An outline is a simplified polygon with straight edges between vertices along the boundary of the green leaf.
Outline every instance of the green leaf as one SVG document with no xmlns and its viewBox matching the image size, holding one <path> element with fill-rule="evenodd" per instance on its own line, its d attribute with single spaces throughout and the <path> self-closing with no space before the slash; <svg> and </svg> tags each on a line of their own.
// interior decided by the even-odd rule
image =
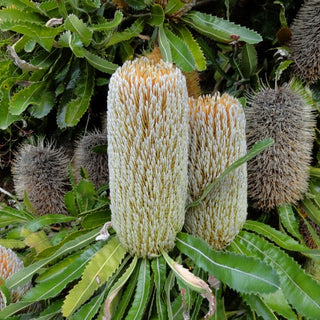
<svg viewBox="0 0 320 320">
<path fill-rule="evenodd" d="M 275 74 L 275 80 L 278 81 L 279 81 L 283 72 L 283 71 L 287 70 L 290 65 L 295 61 L 292 60 L 285 60 L 281 62 L 277 68 Z"/>
<path fill-rule="evenodd" d="M 106 73 L 112 74 L 118 67 L 119 66 L 115 64 L 90 52 L 89 51 L 85 51 L 85 57 L 89 64 L 94 67 L 94 68 L 103 72 Z"/>
<path fill-rule="evenodd" d="M 198 43 L 194 38 L 192 34 L 188 28 L 185 25 L 181 24 L 177 24 L 175 29 L 179 35 L 182 40 L 184 41 L 192 55 L 195 62 L 195 66 L 197 70 L 202 71 L 206 70 L 206 60 L 204 55 Z"/>
<path fill-rule="evenodd" d="M 77 96 L 60 108 L 58 118 L 58 123 L 60 128 L 71 127 L 76 125 L 80 120 L 83 115 L 87 110 L 93 93 L 94 85 L 94 73 L 91 67 L 85 62 L 80 64 L 80 76 L 77 83 L 74 93 Z"/>
<path fill-rule="evenodd" d="M 10 304 L 1 311 L 0 312 L 0 319 L 9 319 L 7 318 L 22 310 L 34 303 L 35 302 L 26 302 L 18 301 L 20 302 L 12 303 Z"/>
<path fill-rule="evenodd" d="M 320 225 L 320 208 L 316 202 L 311 198 L 304 198 L 302 201 L 302 207 L 305 212 L 310 219 L 317 224 Z"/>
<path fill-rule="evenodd" d="M 73 313 L 81 306 L 81 304 L 88 300 L 96 290 L 106 282 L 119 266 L 126 253 L 125 249 L 121 245 L 117 237 L 114 237 L 108 241 L 108 243 L 100 250 L 96 253 L 86 267 L 79 283 L 70 291 L 65 300 L 62 308 L 62 312 L 65 317 L 69 317 Z"/>
<path fill-rule="evenodd" d="M 164 20 L 164 12 L 162 8 L 159 4 L 155 4 L 151 6 L 150 10 L 151 16 L 150 20 L 148 20 L 148 23 L 153 26 L 159 26 L 163 24 Z"/>
<path fill-rule="evenodd" d="M 295 237 L 301 241 L 303 241 L 303 238 L 299 231 L 299 223 L 296 217 L 295 216 L 292 206 L 288 205 L 277 206 L 277 211 L 279 215 L 281 222 L 287 231 L 288 232 Z"/>
<path fill-rule="evenodd" d="M 66 31 L 61 35 L 59 39 L 59 43 L 61 46 L 68 47 L 70 48 L 75 56 L 79 58 L 83 58 L 85 55 L 85 50 L 79 36 L 76 34 L 69 31 Z"/>
<path fill-rule="evenodd" d="M 164 27 L 160 25 L 158 34 L 159 40 L 158 38 L 159 46 L 159 47 L 163 60 L 167 62 L 172 63 L 172 55 L 169 41 L 164 30 Z"/>
<path fill-rule="evenodd" d="M 168 29 L 168 27 L 164 26 L 164 30 L 167 38 L 167 40 L 170 46 L 173 62 L 176 63 L 179 68 L 184 71 L 187 72 L 193 71 L 195 67 L 195 62 L 192 55 L 184 41 Z"/>
<path fill-rule="evenodd" d="M 256 142 L 246 155 L 240 158 L 231 165 L 213 182 L 207 186 L 204 190 L 202 195 L 196 200 L 188 205 L 186 209 L 199 205 L 204 198 L 206 197 L 216 184 L 232 171 L 251 159 L 274 143 L 274 139 L 267 139 Z"/>
<path fill-rule="evenodd" d="M 279 287 L 279 279 L 275 271 L 269 266 L 256 259 L 227 252 L 213 250 L 204 240 L 184 233 L 179 233 L 177 236 L 177 240 L 176 244 L 179 250 L 190 258 L 201 268 L 217 278 L 232 288 L 240 292 L 247 293 L 268 293 L 276 291 Z"/>
<path fill-rule="evenodd" d="M 123 15 L 122 12 L 117 10 L 116 12 L 115 10 L 114 19 L 111 21 L 104 20 L 106 21 L 95 25 L 90 25 L 90 29 L 93 31 L 109 31 L 119 26 L 123 19 Z"/>
<path fill-rule="evenodd" d="M 105 311 L 106 320 L 108 320 L 112 318 L 112 302 L 113 304 L 115 298 L 124 285 L 126 284 L 128 280 L 131 276 L 136 266 L 138 260 L 136 255 L 129 266 L 123 274 L 118 280 L 112 287 L 109 292 L 104 305 Z"/>
<path fill-rule="evenodd" d="M 150 265 L 148 259 L 141 259 L 139 273 L 136 290 L 134 299 L 131 307 L 125 320 L 135 320 L 142 319 L 144 312 L 146 308 L 149 297 L 151 286 Z"/>
<path fill-rule="evenodd" d="M 26 248 L 24 247 L 26 246 L 25 243 L 23 241 L 15 239 L 0 239 L 0 246 L 13 249 L 13 248 L 18 249 Z M 0 282 L 1 284 L 1 280 Z"/>
<path fill-rule="evenodd" d="M 9 277 L 6 282 L 7 287 L 12 290 L 20 286 L 20 287 L 26 284 L 31 279 L 34 274 L 38 273 L 41 268 L 58 258 L 60 258 L 67 254 L 69 254 L 84 247 L 94 241 L 96 237 L 99 233 L 99 230 L 93 230 L 82 235 L 75 239 L 68 242 L 63 245 L 55 252 L 51 255 L 47 257 L 28 266 Z"/>
<path fill-rule="evenodd" d="M 65 30 L 69 30 L 77 34 L 84 45 L 87 46 L 89 45 L 92 39 L 92 37 L 93 31 L 80 19 L 75 15 L 70 13 L 64 23 Z"/>
<path fill-rule="evenodd" d="M 51 320 L 55 318 L 53 317 L 57 315 L 61 312 L 61 308 L 63 301 L 59 300 L 57 300 L 55 301 L 50 303 L 50 305 L 44 310 L 40 313 L 39 317 L 32 319 L 35 320 Z"/>
<path fill-rule="evenodd" d="M 247 232 L 240 232 L 233 242 L 248 255 L 256 257 L 263 260 L 274 268 L 278 273 L 280 277 L 281 288 L 285 296 L 289 302 L 298 312 L 307 317 L 315 320 L 320 318 L 320 285 L 302 270 L 298 263 L 296 262 L 283 251 L 270 243 L 261 237 Z"/>
<path fill-rule="evenodd" d="M 191 11 L 184 16 L 180 19 L 200 33 L 212 39 L 222 42 L 226 42 L 228 43 L 233 41 L 235 36 L 237 40 L 246 42 L 250 44 L 254 44 L 262 41 L 262 37 L 256 32 L 218 17 L 203 13 L 195 11 Z"/>
<path fill-rule="evenodd" d="M 253 45 L 246 43 L 243 47 L 241 53 L 241 62 L 242 72 L 245 78 L 249 79 L 256 71 L 258 62 L 257 59 L 257 53 Z"/>
<path fill-rule="evenodd" d="M 185 5 L 186 4 L 179 0 L 169 0 L 164 10 L 164 11 L 166 15 L 170 15 L 176 12 L 180 9 L 185 6 Z"/>
<path fill-rule="evenodd" d="M 136 10 L 141 10 L 145 8 L 146 6 L 145 1 L 143 0 L 126 0 L 126 1 L 129 5 L 131 7 Z"/>
<path fill-rule="evenodd" d="M 15 21 L 18 23 L 25 22 L 25 21 L 34 23 L 39 24 L 44 24 L 44 21 L 42 16 L 36 13 L 28 11 L 22 10 L 18 8 L 10 7 L 6 7 L 8 8 L 2 8 L 0 11 L 0 17 L 1 21 Z"/>
</svg>

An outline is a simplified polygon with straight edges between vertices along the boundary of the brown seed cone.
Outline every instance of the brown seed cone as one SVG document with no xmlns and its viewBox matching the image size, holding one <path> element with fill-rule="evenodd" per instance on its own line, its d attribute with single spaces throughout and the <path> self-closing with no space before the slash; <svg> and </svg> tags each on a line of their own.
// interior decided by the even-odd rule
<svg viewBox="0 0 320 320">
<path fill-rule="evenodd" d="M 108 157 L 106 152 L 102 153 L 93 151 L 92 148 L 99 145 L 107 145 L 107 134 L 98 131 L 94 131 L 87 134 L 80 139 L 77 143 L 72 166 L 75 178 L 78 183 L 81 179 L 80 170 L 81 167 L 87 171 L 89 178 L 93 183 L 97 189 L 108 182 Z"/>
<path fill-rule="evenodd" d="M 302 5 L 296 17 L 291 26 L 292 36 L 290 48 L 291 47 L 292 58 L 295 62 L 295 67 L 294 74 L 298 76 L 304 80 L 312 83 L 318 80 L 320 76 L 320 4 L 319 0 L 309 0 Z"/>
<path fill-rule="evenodd" d="M 69 160 L 61 148 L 57 148 L 51 143 L 45 145 L 43 139 L 36 145 L 26 144 L 21 147 L 16 156 L 12 169 L 14 183 L 16 194 L 19 200 L 23 200 L 25 191 L 29 200 L 33 207 L 39 215 L 51 214 L 54 213 L 67 214 L 64 204 L 64 195 L 66 191 L 68 176 L 68 166 Z"/>
<path fill-rule="evenodd" d="M 268 138 L 274 139 L 275 143 L 259 154 L 253 159 L 248 162 L 248 196 L 253 202 L 253 207 L 269 210 L 283 204 L 290 203 L 294 203 L 302 198 L 308 187 L 309 169 L 311 158 L 311 152 L 313 144 L 315 119 L 311 106 L 304 100 L 302 88 L 297 87 L 292 83 L 275 89 L 265 87 L 258 92 L 249 97 L 248 106 L 246 109 L 247 125 L 247 136 L 248 148 L 252 147 L 255 142 Z"/>
</svg>

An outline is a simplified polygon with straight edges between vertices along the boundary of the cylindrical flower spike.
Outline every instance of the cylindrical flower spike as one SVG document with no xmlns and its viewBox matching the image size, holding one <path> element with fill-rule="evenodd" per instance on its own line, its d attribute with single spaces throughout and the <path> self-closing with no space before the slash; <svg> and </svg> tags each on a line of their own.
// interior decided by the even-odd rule
<svg viewBox="0 0 320 320">
<path fill-rule="evenodd" d="M 185 79 L 181 71 L 170 64 L 160 61 L 157 65 L 146 58 L 140 58 L 126 63 L 113 74 L 110 80 L 108 99 L 108 152 L 112 224 L 122 244 L 133 254 L 143 257 L 152 257 L 160 254 L 162 250 L 168 251 L 174 247 L 176 233 L 180 231 L 184 222 L 187 187 L 188 146 L 188 99 Z"/>
<path fill-rule="evenodd" d="M 189 160 L 189 202 L 195 201 L 202 195 L 205 188 L 221 175 L 226 168 L 246 154 L 245 117 L 243 109 L 238 100 L 226 93 L 222 95 L 218 93 L 213 96 L 202 96 L 197 99 L 189 99 L 190 109 L 190 137 Z M 221 180 L 198 206 L 189 208 L 185 221 L 185 227 L 188 232 L 203 239 L 215 249 L 221 249 L 227 246 L 239 232 L 245 222 L 247 214 L 247 182 L 246 163 Z"/>
<path fill-rule="evenodd" d="M 0 277 L 4 279 L 7 279 L 8 277 L 24 268 L 24 267 L 23 263 L 13 251 L 2 246 L 0 246 Z M 20 300 L 24 294 L 29 288 L 31 284 L 28 284 L 21 288 L 19 287 L 11 292 L 12 298 L 12 302 L 16 302 Z M 0 311 L 4 308 L 5 304 L 2 296 L 0 293 Z M 1 285 L 1 281 L 0 279 L 0 283 Z"/>
<path fill-rule="evenodd" d="M 320 12 L 320 4 L 319 0 L 307 0 L 301 7 L 296 17 L 291 26 L 292 37 L 290 46 L 293 60 L 295 61 L 295 74 L 301 78 L 309 82 L 316 82 L 320 77 L 320 18 L 319 20 Z"/>
<path fill-rule="evenodd" d="M 107 145 L 107 134 L 98 131 L 94 131 L 89 133 L 84 136 L 78 141 L 74 156 L 73 165 L 73 169 L 76 180 L 79 181 L 81 180 L 80 169 L 82 167 L 87 171 L 89 178 L 93 183 L 97 189 L 108 182 L 108 162 L 107 152 L 96 152 L 92 150 L 95 146 L 103 145 Z"/>
<path fill-rule="evenodd" d="M 302 88 L 293 83 L 274 89 L 264 87 L 258 92 L 249 97 L 248 104 L 250 105 L 246 108 L 247 126 L 247 137 L 248 147 L 251 147 L 255 142 L 268 138 L 274 139 L 275 143 L 248 162 L 248 195 L 251 200 L 254 207 L 267 210 L 275 208 L 276 206 L 288 203 L 294 203 L 302 198 L 308 187 L 309 168 L 314 137 L 315 116 L 312 111 L 312 107 L 304 99 Z"/>
<path fill-rule="evenodd" d="M 45 145 L 42 139 L 36 145 L 28 144 L 23 145 L 18 152 L 12 169 L 15 189 L 17 197 L 22 200 L 25 192 L 33 208 L 41 215 L 56 213 L 65 214 L 67 213 L 65 208 L 63 199 L 68 178 L 68 166 L 69 160 L 64 153 L 61 148 L 57 148 L 52 144 Z"/>
</svg>

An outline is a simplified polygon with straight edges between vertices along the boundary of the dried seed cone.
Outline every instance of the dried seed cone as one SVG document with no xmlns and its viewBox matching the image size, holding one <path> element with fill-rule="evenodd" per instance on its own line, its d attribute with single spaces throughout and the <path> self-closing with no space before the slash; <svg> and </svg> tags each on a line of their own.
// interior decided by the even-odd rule
<svg viewBox="0 0 320 320">
<path fill-rule="evenodd" d="M 157 65 L 146 58 L 140 58 L 126 63 L 113 74 L 110 80 L 108 99 L 108 149 L 112 224 L 120 240 L 130 253 L 143 257 L 152 257 L 160 254 L 162 250 L 169 251 L 174 245 L 176 233 L 180 231 L 184 222 L 184 210 L 187 192 L 188 140 L 188 99 L 185 79 L 180 70 L 167 63 L 160 61 Z"/>
<path fill-rule="evenodd" d="M 292 57 L 295 62 L 295 74 L 306 81 L 310 82 L 314 82 L 318 80 L 320 76 L 320 4 L 319 0 L 309 0 L 302 5 L 296 17 L 291 26 L 292 36 L 290 48 L 291 46 Z"/>
<path fill-rule="evenodd" d="M 11 249 L 8 249 L 2 246 L 0 246 L 0 277 L 4 279 L 7 279 L 8 277 L 24 268 L 23 263 Z M 11 292 L 12 298 L 12 302 L 16 302 L 20 300 L 24 294 L 29 288 L 31 284 L 28 284 L 23 287 L 19 287 Z M 2 296 L 0 292 L 0 312 L 5 306 L 5 304 Z M 1 281 L 0 279 L 0 283 L 1 285 Z"/>
<path fill-rule="evenodd" d="M 64 197 L 66 185 L 68 178 L 68 166 L 69 160 L 61 149 L 56 148 L 53 144 L 45 145 L 43 139 L 35 145 L 29 144 L 23 145 L 18 152 L 12 170 L 15 189 L 17 197 L 22 200 L 25 192 L 34 209 L 41 215 L 56 213 L 67 214 L 64 204 Z"/>
<path fill-rule="evenodd" d="M 259 154 L 253 159 L 248 162 L 248 195 L 251 199 L 255 208 L 267 210 L 286 203 L 294 203 L 302 197 L 308 187 L 309 167 L 314 136 L 313 131 L 315 123 L 315 118 L 310 105 L 304 101 L 301 89 L 289 84 L 282 87 L 274 89 L 268 88 L 263 88 L 248 100 L 249 105 L 246 110 L 247 122 L 247 137 L 248 147 L 251 147 L 255 142 L 267 138 L 275 139 L 275 143 Z"/>
<path fill-rule="evenodd" d="M 97 189 L 108 182 L 108 160 L 107 153 L 96 152 L 91 149 L 96 146 L 103 145 L 107 145 L 107 134 L 98 131 L 94 131 L 87 134 L 80 139 L 77 143 L 74 156 L 73 165 L 73 169 L 75 178 L 78 182 L 81 180 L 80 169 L 82 167 L 87 171 L 89 178 L 93 183 Z"/>
<path fill-rule="evenodd" d="M 195 201 L 202 195 L 205 188 L 219 177 L 226 168 L 246 154 L 245 117 L 243 109 L 239 101 L 226 93 L 222 95 L 218 93 L 213 96 L 202 96 L 197 99 L 189 99 L 190 109 L 190 136 L 189 159 L 189 202 Z M 221 249 L 227 246 L 239 232 L 245 222 L 247 214 L 247 182 L 246 163 L 221 180 L 198 206 L 189 209 L 186 215 L 185 227 L 188 232 L 203 239 L 215 249 Z"/>
</svg>

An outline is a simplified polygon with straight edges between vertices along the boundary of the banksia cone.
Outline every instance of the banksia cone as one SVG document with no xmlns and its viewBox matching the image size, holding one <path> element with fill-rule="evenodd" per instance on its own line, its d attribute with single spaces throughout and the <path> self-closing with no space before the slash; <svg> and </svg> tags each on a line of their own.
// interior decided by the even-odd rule
<svg viewBox="0 0 320 320">
<path fill-rule="evenodd" d="M 0 246 L 0 277 L 4 279 L 6 279 L 9 277 L 13 274 L 24 268 L 23 263 L 11 249 L 8 249 L 2 246 Z M 16 302 L 21 299 L 25 292 L 29 289 L 30 285 L 31 284 L 28 284 L 21 288 L 19 287 L 15 290 L 11 292 L 12 298 L 12 302 Z M 0 293 L 0 310 L 4 309 L 5 304 L 2 296 Z M 0 283 L 1 285 L 1 281 L 0 279 Z"/>
<path fill-rule="evenodd" d="M 110 80 L 108 99 L 108 148 L 112 223 L 115 230 L 121 242 L 131 253 L 143 257 L 152 257 L 160 254 L 162 250 L 169 251 L 174 245 L 176 233 L 180 231 L 184 222 L 184 213 L 187 191 L 188 139 L 188 100 L 185 79 L 180 70 L 167 63 L 160 61 L 157 65 L 146 58 L 140 58 L 126 63 L 113 74 Z"/>
<path fill-rule="evenodd" d="M 248 162 L 248 196 L 252 199 L 254 207 L 261 209 L 271 209 L 286 203 L 294 203 L 302 197 L 308 187 L 309 167 L 313 142 L 313 128 L 315 124 L 315 118 L 310 105 L 304 101 L 302 90 L 293 83 L 275 89 L 267 88 L 263 88 L 258 92 L 250 97 L 246 111 L 247 121 L 247 137 L 248 147 L 251 147 L 255 142 L 267 138 L 271 138 L 275 140 L 274 144 L 256 156 L 255 158 Z"/>
<path fill-rule="evenodd" d="M 91 132 L 84 136 L 78 141 L 74 156 L 73 165 L 73 169 L 76 180 L 79 181 L 81 180 L 80 169 L 82 167 L 87 171 L 89 178 L 93 183 L 97 189 L 108 182 L 108 158 L 106 152 L 96 152 L 92 150 L 93 147 L 101 145 L 107 145 L 107 134 L 96 131 L 97 132 Z"/>
<path fill-rule="evenodd" d="M 225 93 L 221 97 L 218 93 L 213 96 L 203 96 L 196 99 L 189 99 L 190 109 L 190 136 L 189 159 L 189 202 L 197 200 L 203 193 L 206 187 L 217 179 L 226 168 L 246 154 L 245 118 L 243 109 L 238 100 Z M 231 242 L 241 229 L 246 219 L 247 213 L 247 184 L 246 163 L 221 180 L 198 206 L 189 208 L 185 221 L 185 227 L 187 231 L 207 241 L 213 248 L 221 249 Z"/>
<path fill-rule="evenodd" d="M 314 82 L 318 80 L 320 76 L 320 18 L 319 20 L 320 12 L 320 2 L 317 0 L 309 0 L 303 4 L 291 26 L 292 36 L 290 48 L 291 46 L 292 57 L 295 62 L 295 74 L 307 81 Z"/>
<path fill-rule="evenodd" d="M 68 178 L 68 165 L 69 161 L 61 149 L 57 149 L 53 144 L 44 145 L 43 139 L 36 145 L 26 144 L 21 147 L 16 156 L 12 171 L 15 189 L 17 197 L 22 200 L 25 192 L 34 209 L 41 215 L 56 213 L 66 213 L 63 199 Z"/>
</svg>

